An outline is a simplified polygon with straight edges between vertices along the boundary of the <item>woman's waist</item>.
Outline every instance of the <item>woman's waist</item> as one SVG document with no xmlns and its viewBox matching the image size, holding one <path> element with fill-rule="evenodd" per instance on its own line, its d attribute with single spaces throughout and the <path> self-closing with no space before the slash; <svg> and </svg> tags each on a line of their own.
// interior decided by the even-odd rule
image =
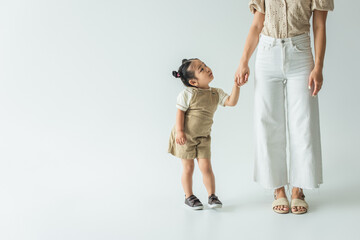
<svg viewBox="0 0 360 240">
<path fill-rule="evenodd" d="M 272 46 L 281 45 L 296 45 L 302 43 L 310 43 L 310 34 L 309 32 L 291 37 L 285 38 L 277 38 L 270 36 L 266 35 L 263 33 L 261 33 L 259 43 L 261 45 L 268 45 Z"/>
</svg>

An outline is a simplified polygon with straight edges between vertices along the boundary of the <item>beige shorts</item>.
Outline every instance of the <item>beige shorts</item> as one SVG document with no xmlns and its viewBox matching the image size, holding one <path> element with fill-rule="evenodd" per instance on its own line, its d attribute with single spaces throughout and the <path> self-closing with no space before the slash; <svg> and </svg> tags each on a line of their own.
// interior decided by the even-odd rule
<svg viewBox="0 0 360 240">
<path fill-rule="evenodd" d="M 176 143 L 176 134 L 174 130 L 172 130 L 169 142 L 169 147 L 168 152 L 177 157 L 183 159 L 210 159 L 211 157 L 211 136 L 209 135 L 205 137 L 190 137 L 190 136 L 186 134 L 186 142 L 184 145 L 180 145 Z"/>
</svg>

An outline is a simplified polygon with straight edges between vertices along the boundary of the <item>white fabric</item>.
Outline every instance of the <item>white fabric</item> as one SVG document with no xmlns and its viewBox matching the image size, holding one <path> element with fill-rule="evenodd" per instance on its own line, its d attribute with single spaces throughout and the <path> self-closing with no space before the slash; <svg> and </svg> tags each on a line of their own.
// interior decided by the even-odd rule
<svg viewBox="0 0 360 240">
<path fill-rule="evenodd" d="M 311 97 L 312 90 L 308 90 L 308 77 L 314 66 L 309 34 L 304 34 L 291 38 L 281 40 L 262 35 L 259 42 L 255 65 L 255 97 L 254 101 L 255 107 L 254 111 L 255 139 L 255 163 L 254 180 L 266 188 L 273 189 L 290 184 L 296 187 L 307 189 L 317 188 L 322 182 L 322 164 L 319 121 L 318 97 Z M 289 144 L 289 175 L 287 168 L 286 149 Z M 288 129 L 289 143 L 287 143 L 286 133 Z"/>
<path fill-rule="evenodd" d="M 177 100 L 176 107 L 181 110 L 186 112 L 189 107 L 192 96 L 192 88 L 190 87 L 188 87 L 179 93 Z M 209 88 L 208 90 L 214 89 L 218 92 L 219 96 L 219 102 L 218 104 L 222 106 L 225 106 L 225 103 L 229 95 L 219 88 Z"/>
<path fill-rule="evenodd" d="M 229 96 L 229 95 L 222 90 L 223 89 L 217 88 L 213 88 L 216 89 L 219 95 L 219 105 L 221 106 L 225 106 L 225 103 Z"/>
<path fill-rule="evenodd" d="M 181 110 L 185 112 L 189 108 L 191 99 L 192 97 L 192 92 L 191 88 L 185 88 L 184 90 L 180 92 L 177 98 L 177 100 L 176 107 Z"/>
</svg>

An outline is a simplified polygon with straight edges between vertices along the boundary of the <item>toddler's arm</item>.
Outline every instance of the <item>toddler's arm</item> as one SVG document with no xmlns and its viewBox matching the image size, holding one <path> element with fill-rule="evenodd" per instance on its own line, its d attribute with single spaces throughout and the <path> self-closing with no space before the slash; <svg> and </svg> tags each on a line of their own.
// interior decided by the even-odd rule
<svg viewBox="0 0 360 240">
<path fill-rule="evenodd" d="M 225 102 L 225 106 L 235 106 L 237 104 L 240 92 L 240 87 L 236 82 L 233 87 L 232 92 L 231 94 Z"/>
<path fill-rule="evenodd" d="M 179 109 L 177 109 L 176 120 L 176 143 L 181 145 L 185 144 L 186 140 L 186 137 L 184 131 L 184 122 L 185 112 Z"/>
</svg>

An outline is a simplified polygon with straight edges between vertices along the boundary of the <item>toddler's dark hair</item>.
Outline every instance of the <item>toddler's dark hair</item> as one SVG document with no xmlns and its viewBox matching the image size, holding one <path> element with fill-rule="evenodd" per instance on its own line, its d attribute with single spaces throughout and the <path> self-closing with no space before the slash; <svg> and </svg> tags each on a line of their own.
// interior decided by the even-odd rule
<svg viewBox="0 0 360 240">
<path fill-rule="evenodd" d="M 175 71 L 172 72 L 172 75 L 176 78 L 180 78 L 184 85 L 190 87 L 195 87 L 189 83 L 189 80 L 194 79 L 196 79 L 194 72 L 195 71 L 188 71 L 188 68 L 193 60 L 198 60 L 197 58 L 193 58 L 191 59 L 184 59 L 182 60 L 182 64 L 179 68 L 177 72 Z"/>
</svg>

